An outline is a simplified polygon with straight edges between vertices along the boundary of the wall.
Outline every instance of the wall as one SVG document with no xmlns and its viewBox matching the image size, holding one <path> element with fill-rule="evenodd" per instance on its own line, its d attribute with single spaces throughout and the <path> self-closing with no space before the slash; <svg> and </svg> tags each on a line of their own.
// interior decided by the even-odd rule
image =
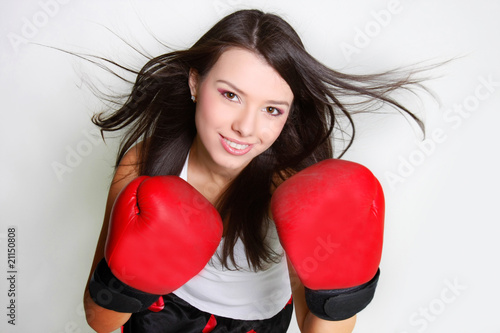
<svg viewBox="0 0 500 333">
<path fill-rule="evenodd" d="M 381 266 L 382 276 L 375 300 L 358 318 L 355 333 L 374 332 L 408 333 L 423 332 L 500 332 L 500 325 L 496 321 L 500 269 L 498 265 L 500 219 L 496 205 L 500 202 L 497 152 L 500 96 L 499 2 L 491 0 L 467 1 L 398 0 L 354 1 L 258 1 L 222 0 L 173 2 L 159 1 L 127 1 L 31 0 L 0 3 L 1 183 L 0 267 L 3 273 L 0 295 L 2 332 L 90 332 L 83 315 L 81 300 L 101 224 L 117 143 L 114 137 L 103 144 L 89 118 L 104 107 L 83 82 L 89 79 L 104 87 L 125 88 L 120 82 L 97 67 L 47 46 L 112 58 L 138 67 L 145 61 L 109 31 L 115 32 L 134 45 L 141 45 L 152 54 L 164 52 L 151 35 L 156 36 L 175 48 L 188 47 L 217 20 L 234 9 L 254 7 L 280 14 L 294 26 L 313 55 L 331 67 L 353 73 L 365 73 L 418 63 L 429 64 L 456 58 L 453 62 L 432 71 L 433 80 L 427 82 L 440 101 L 423 94 L 420 100 L 407 94 L 400 97 L 426 119 L 427 135 L 424 141 L 417 128 L 402 117 L 389 115 L 359 117 L 359 137 L 345 158 L 368 165 L 380 179 L 385 190 L 387 205 L 385 249 Z M 9 233 L 15 230 L 16 266 L 9 269 L 7 247 L 14 246 Z M 15 302 L 15 326 L 8 323 L 11 304 Z M 15 298 L 8 291 L 12 274 L 15 281 Z M 293 321 L 290 332 L 299 332 Z"/>
</svg>

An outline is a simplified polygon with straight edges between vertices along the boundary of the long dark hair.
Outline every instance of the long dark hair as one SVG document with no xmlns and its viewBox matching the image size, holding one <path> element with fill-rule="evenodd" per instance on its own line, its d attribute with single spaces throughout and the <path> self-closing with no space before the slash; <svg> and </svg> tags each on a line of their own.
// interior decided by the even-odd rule
<svg viewBox="0 0 500 333">
<path fill-rule="evenodd" d="M 225 241 L 222 258 L 223 264 L 227 267 L 230 261 L 234 264 L 233 248 L 239 237 L 244 243 L 249 264 L 256 270 L 263 269 L 271 262 L 277 259 L 277 254 L 267 245 L 265 238 L 269 220 L 268 214 L 272 188 L 278 186 L 280 181 L 292 174 L 322 160 L 334 157 L 332 136 L 337 131 L 345 131 L 339 125 L 339 117 L 345 118 L 350 126 L 347 143 L 335 156 L 340 158 L 353 142 L 355 131 L 352 113 L 387 104 L 408 115 L 424 128 L 419 119 L 411 112 L 390 97 L 392 91 L 418 86 L 420 82 L 409 75 L 399 75 L 397 71 L 374 75 L 347 75 L 326 67 L 309 55 L 296 32 L 290 25 L 278 16 L 255 10 L 242 10 L 225 17 L 214 26 L 189 49 L 170 52 L 151 59 L 137 74 L 137 78 L 127 101 L 117 110 L 110 113 L 104 112 L 93 117 L 93 122 L 104 131 L 126 130 L 117 157 L 117 166 L 126 152 L 135 144 L 142 141 L 139 162 L 139 173 L 146 175 L 179 175 L 196 133 L 194 118 L 195 104 L 191 102 L 188 81 L 190 69 L 195 69 L 202 80 L 224 51 L 232 47 L 244 48 L 261 56 L 278 72 L 291 88 L 294 98 L 289 117 L 280 136 L 268 150 L 257 157 L 231 182 L 218 199 L 216 205 L 225 223 Z"/>
</svg>

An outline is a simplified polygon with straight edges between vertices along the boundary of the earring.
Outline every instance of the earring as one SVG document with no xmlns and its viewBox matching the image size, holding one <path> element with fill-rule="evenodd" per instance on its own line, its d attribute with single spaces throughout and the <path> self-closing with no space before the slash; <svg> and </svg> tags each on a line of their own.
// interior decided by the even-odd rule
<svg viewBox="0 0 500 333">
<path fill-rule="evenodd" d="M 196 98 L 193 94 L 191 97 L 191 99 L 195 104 L 196 102 Z"/>
</svg>

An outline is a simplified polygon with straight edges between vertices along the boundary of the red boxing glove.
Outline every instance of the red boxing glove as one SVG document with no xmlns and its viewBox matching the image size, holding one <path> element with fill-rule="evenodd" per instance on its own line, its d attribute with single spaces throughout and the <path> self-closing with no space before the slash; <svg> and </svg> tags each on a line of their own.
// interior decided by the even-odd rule
<svg viewBox="0 0 500 333">
<path fill-rule="evenodd" d="M 318 163 L 296 174 L 279 186 L 273 195 L 271 204 L 273 216 L 281 242 L 293 266 L 306 289 L 306 301 L 311 312 L 322 319 L 331 320 L 343 320 L 351 317 L 368 305 L 373 297 L 379 274 L 378 268 L 381 258 L 383 238 L 384 212 L 384 198 L 382 189 L 378 181 L 367 168 L 357 163 L 334 159 L 330 159 Z"/>
<path fill-rule="evenodd" d="M 101 306 L 120 312 L 136 312 L 144 310 L 162 295 L 168 294 L 184 284 L 203 269 L 218 247 L 222 234 L 222 221 L 215 207 L 194 188 L 178 176 L 159 176 L 153 177 L 141 176 L 130 183 L 119 194 L 112 209 L 105 249 L 105 260 L 101 261 L 93 275 L 89 287 L 92 298 Z"/>
</svg>

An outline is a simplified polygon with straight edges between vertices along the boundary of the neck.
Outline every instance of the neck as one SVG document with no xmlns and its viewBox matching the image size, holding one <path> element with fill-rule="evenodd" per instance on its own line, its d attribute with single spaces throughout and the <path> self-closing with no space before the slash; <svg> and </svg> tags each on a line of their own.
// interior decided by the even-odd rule
<svg viewBox="0 0 500 333">
<path fill-rule="evenodd" d="M 235 177 L 239 174 L 240 170 L 228 170 L 216 164 L 210 157 L 207 151 L 195 139 L 190 151 L 188 167 L 188 182 L 193 186 L 209 200 L 214 204 L 215 202 L 222 192 Z"/>
</svg>

